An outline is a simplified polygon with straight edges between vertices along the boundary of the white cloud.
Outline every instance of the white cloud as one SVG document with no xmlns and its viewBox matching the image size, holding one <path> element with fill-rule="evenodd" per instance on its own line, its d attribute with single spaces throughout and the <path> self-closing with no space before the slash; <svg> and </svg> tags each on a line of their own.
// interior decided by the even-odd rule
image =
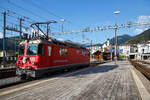
<svg viewBox="0 0 150 100">
<path fill-rule="evenodd" d="M 147 16 L 143 15 L 138 17 L 138 22 L 150 22 L 150 16 Z"/>
<path fill-rule="evenodd" d="M 0 38 L 3 38 L 3 35 L 1 31 L 0 34 Z"/>
<path fill-rule="evenodd" d="M 135 29 L 135 32 L 138 34 L 142 33 L 144 30 L 142 29 Z"/>
<path fill-rule="evenodd" d="M 146 22 L 150 22 L 150 16 L 140 15 L 142 16 L 138 16 L 137 22 L 139 23 Z M 150 27 L 144 26 L 140 26 L 136 28 L 135 31 L 138 35 L 139 34 L 148 29 Z"/>
<path fill-rule="evenodd" d="M 63 41 L 65 40 L 63 38 L 59 38 L 56 40 Z"/>
</svg>

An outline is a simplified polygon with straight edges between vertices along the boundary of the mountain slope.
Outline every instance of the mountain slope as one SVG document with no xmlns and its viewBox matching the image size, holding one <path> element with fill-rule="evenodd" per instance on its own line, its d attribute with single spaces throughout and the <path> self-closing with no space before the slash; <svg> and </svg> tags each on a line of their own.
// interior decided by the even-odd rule
<svg viewBox="0 0 150 100">
<path fill-rule="evenodd" d="M 118 45 L 123 44 L 133 38 L 132 36 L 125 34 L 126 35 L 118 36 L 117 37 L 117 43 Z M 110 38 L 110 45 L 115 45 L 115 40 L 114 36 L 111 40 Z"/>
<path fill-rule="evenodd" d="M 149 29 L 145 31 L 140 34 L 135 36 L 136 37 L 132 37 L 134 38 L 126 42 L 126 44 L 135 44 L 145 42 L 149 40 L 150 40 L 150 29 Z"/>
</svg>

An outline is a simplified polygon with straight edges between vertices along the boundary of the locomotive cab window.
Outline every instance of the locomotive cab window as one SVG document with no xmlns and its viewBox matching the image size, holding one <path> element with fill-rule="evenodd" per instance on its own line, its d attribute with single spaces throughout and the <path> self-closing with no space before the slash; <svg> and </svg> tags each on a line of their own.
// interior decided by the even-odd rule
<svg viewBox="0 0 150 100">
<path fill-rule="evenodd" d="M 38 47 L 38 54 L 39 56 L 43 56 L 44 54 L 44 48 L 43 44 L 39 44 Z"/>
<path fill-rule="evenodd" d="M 44 49 L 42 44 L 28 44 L 27 47 L 27 55 L 30 56 L 37 56 L 35 55 L 43 56 L 44 54 L 44 50 L 42 49 Z"/>
<path fill-rule="evenodd" d="M 59 52 L 60 56 L 67 56 L 68 52 L 68 50 L 63 48 L 60 48 Z"/>
<path fill-rule="evenodd" d="M 24 51 L 25 47 L 24 45 L 20 45 L 19 48 L 19 55 L 22 55 L 20 56 L 24 55 Z"/>
</svg>

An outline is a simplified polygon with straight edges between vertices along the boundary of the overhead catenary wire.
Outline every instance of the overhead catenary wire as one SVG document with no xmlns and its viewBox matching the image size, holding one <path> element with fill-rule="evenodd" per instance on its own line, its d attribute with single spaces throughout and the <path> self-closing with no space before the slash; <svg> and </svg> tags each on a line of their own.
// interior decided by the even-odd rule
<svg viewBox="0 0 150 100">
<path fill-rule="evenodd" d="M 17 13 L 15 13 L 14 11 L 11 11 L 9 10 L 9 12 L 11 12 L 11 14 L 8 14 L 8 16 L 9 18 L 7 20 L 8 23 L 10 23 L 10 24 L 15 24 L 17 27 L 18 25 L 16 25 L 16 23 L 10 22 L 10 17 L 12 22 L 12 21 L 13 18 L 13 21 L 15 21 L 15 22 L 19 22 L 19 19 L 20 19 L 19 17 L 21 17 L 20 15 L 19 17 L 16 16 L 13 16 L 12 14 L 17 14 Z M 24 25 L 22 25 L 25 28 L 26 26 L 29 26 L 31 23 L 34 23 L 29 21 L 27 21 L 27 23 L 26 23 L 26 20 L 24 21 L 24 23 L 23 23 Z M 60 30 L 61 29 L 55 28 L 55 27 L 51 27 L 51 29 Z M 25 17 L 22 14 L 23 18 Z M 24 26 L 25 24 L 26 26 Z M 28 25 L 27 24 L 28 23 Z M 5 9 L 6 10 L 6 9 Z M 7 11 L 8 11 L 8 10 Z M 12 13 L 13 12 L 13 13 Z M 28 19 L 29 19 L 29 18 Z M 25 23 L 26 23 L 26 24 Z M 29 27 L 28 27 L 29 28 Z"/>
<path fill-rule="evenodd" d="M 7 2 L 15 7 L 17 7 L 33 15 L 36 17 L 41 18 L 39 19 L 49 20 L 47 18 L 43 17 L 42 17 L 28 9 L 26 9 L 22 7 L 21 6 L 16 4 L 16 3 L 9 1 Z"/>
<path fill-rule="evenodd" d="M 14 7 L 17 7 L 24 10 L 24 11 L 27 11 L 29 13 L 37 17 L 38 16 L 39 18 L 46 19 L 37 15 L 38 15 L 32 12 L 30 10 L 26 9 L 14 3 L 11 2 L 11 1 L 8 1 L 9 4 L 13 5 Z M 58 30 L 60 31 L 60 29 L 52 27 L 53 29 Z M 17 14 L 17 13 L 11 11 L 13 14 Z M 58 16 L 57 17 L 62 18 L 62 17 Z M 45 10 L 50 13 L 48 10 Z M 18 14 L 21 15 L 21 14 Z M 55 15 L 53 14 L 53 15 Z M 5 9 L 6 10 L 6 9 Z M 55 16 L 56 17 L 56 16 Z M 27 18 L 28 18 L 28 17 Z M 31 22 L 30 22 L 31 23 Z M 71 23 L 71 22 L 70 22 Z M 57 25 L 57 24 L 56 24 Z M 59 27 L 60 27 L 60 26 Z"/>
<path fill-rule="evenodd" d="M 55 27 L 50 27 L 56 30 L 60 30 L 59 29 Z M 28 21 L 27 22 L 30 24 L 34 22 Z M 10 15 L 13 17 L 16 17 L 14 16 Z M 35 22 L 37 21 L 32 20 Z M 26 20 L 24 21 L 26 22 Z M 14 11 L 14 13 L 15 13 L 15 12 Z M 24 17 L 23 16 L 23 18 L 24 18 Z M 18 17 L 18 19 L 19 19 L 19 18 Z M 29 18 L 28 17 L 28 19 L 29 19 Z"/>
<path fill-rule="evenodd" d="M 150 25 L 150 22 L 139 22 L 141 23 L 137 22 L 139 23 L 132 23 L 128 24 L 130 23 L 125 24 L 110 26 L 100 26 L 102 27 L 98 26 L 94 28 L 92 28 L 88 27 L 83 29 L 78 30 L 74 30 L 63 32 L 59 32 L 53 33 L 50 35 L 54 35 L 58 34 L 56 35 L 63 34 L 69 34 L 74 33 L 87 32 L 91 32 L 102 31 L 106 30 L 117 29 L 117 30 L 121 28 L 129 28 L 139 26 Z"/>
<path fill-rule="evenodd" d="M 21 14 L 16 11 L 12 11 L 12 10 L 1 7 L 0 8 L 1 9 L 2 9 L 4 10 L 0 12 L 1 13 L 5 12 L 5 11 L 9 13 L 8 16 L 10 16 L 17 19 L 20 18 L 22 18 L 26 20 L 26 22 L 31 23 L 36 22 L 36 21 L 28 17 Z M 14 16 L 15 15 L 17 16 Z"/>
<path fill-rule="evenodd" d="M 31 2 L 27 2 L 27 0 L 22 2 L 26 2 L 31 5 L 36 6 L 34 7 L 41 9 L 39 10 L 43 10 L 43 11 L 48 13 L 48 14 L 58 18 L 61 19 L 65 19 L 65 22 L 67 22 L 75 26 L 80 27 L 81 27 L 81 26 L 74 23 L 65 18 L 55 14 L 55 13 L 52 12 L 41 6 L 40 6 L 31 0 L 29 1 Z"/>
</svg>

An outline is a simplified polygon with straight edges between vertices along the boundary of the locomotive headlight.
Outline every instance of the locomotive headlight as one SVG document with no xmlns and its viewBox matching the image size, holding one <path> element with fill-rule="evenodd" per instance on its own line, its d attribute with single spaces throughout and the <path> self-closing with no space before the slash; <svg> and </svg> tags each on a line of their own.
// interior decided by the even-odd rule
<svg viewBox="0 0 150 100">
<path fill-rule="evenodd" d="M 38 63 L 36 62 L 32 62 L 32 65 L 38 65 Z"/>
<path fill-rule="evenodd" d="M 26 63 L 26 57 L 23 57 L 23 61 L 21 62 Z"/>
</svg>

